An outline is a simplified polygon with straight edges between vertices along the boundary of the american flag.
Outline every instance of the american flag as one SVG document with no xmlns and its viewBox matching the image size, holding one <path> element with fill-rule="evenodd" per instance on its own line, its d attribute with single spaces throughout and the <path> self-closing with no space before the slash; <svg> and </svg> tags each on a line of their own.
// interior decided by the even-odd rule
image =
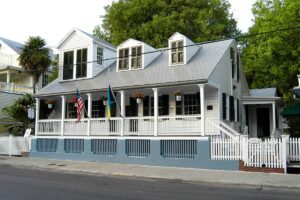
<svg viewBox="0 0 300 200">
<path fill-rule="evenodd" d="M 78 88 L 77 91 L 77 119 L 79 123 L 81 119 L 82 110 L 84 106 L 84 102 L 80 95 Z"/>
</svg>

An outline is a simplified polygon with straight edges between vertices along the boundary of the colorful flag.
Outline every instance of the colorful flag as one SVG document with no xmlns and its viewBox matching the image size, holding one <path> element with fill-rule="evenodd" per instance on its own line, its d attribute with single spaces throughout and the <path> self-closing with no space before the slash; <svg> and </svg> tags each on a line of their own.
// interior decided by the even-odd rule
<svg viewBox="0 0 300 200">
<path fill-rule="evenodd" d="M 115 103 L 117 103 L 117 101 L 113 92 L 109 84 L 107 91 L 107 117 L 109 121 L 111 117 L 112 108 L 112 105 Z"/>
<path fill-rule="evenodd" d="M 82 110 L 84 106 L 84 102 L 80 95 L 78 88 L 77 91 L 77 96 L 76 94 L 77 98 L 77 119 L 79 123 L 81 119 Z"/>
</svg>

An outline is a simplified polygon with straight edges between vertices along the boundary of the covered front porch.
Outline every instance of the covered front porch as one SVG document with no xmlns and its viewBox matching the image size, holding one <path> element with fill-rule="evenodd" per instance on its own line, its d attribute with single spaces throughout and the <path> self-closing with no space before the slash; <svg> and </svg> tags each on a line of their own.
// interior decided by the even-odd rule
<svg viewBox="0 0 300 200">
<path fill-rule="evenodd" d="M 36 98 L 36 136 L 84 136 L 88 137 L 107 136 L 202 136 L 210 134 L 218 134 L 215 124 L 219 122 L 218 89 L 206 84 L 194 84 L 190 85 L 183 85 L 155 88 L 148 88 L 121 90 L 114 90 L 114 94 L 118 102 L 112 105 L 111 118 L 107 118 L 106 91 L 91 92 L 85 93 L 82 91 L 81 96 L 85 102 L 85 108 L 80 122 L 77 122 L 75 104 L 72 100 L 76 93 L 57 96 L 49 96 Z M 45 113 L 45 105 L 51 103 L 53 108 L 47 108 Z M 139 95 L 142 100 L 137 100 Z"/>
</svg>

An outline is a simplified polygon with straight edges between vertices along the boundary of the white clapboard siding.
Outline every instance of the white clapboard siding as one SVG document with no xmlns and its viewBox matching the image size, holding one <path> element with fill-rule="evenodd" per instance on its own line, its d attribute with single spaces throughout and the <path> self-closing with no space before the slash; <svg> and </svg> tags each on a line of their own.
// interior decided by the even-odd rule
<svg viewBox="0 0 300 200">
<path fill-rule="evenodd" d="M 31 138 L 29 137 L 19 137 L 7 136 L 3 136 L 5 137 L 0 137 L 0 154 L 3 155 L 21 155 L 21 152 L 29 152 L 30 150 L 30 144 Z"/>
</svg>

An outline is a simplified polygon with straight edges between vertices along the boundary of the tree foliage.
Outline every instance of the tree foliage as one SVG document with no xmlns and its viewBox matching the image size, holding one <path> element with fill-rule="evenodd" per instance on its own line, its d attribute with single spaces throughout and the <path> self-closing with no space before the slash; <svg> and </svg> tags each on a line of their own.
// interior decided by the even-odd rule
<svg viewBox="0 0 300 200">
<path fill-rule="evenodd" d="M 34 102 L 34 100 L 31 95 L 27 94 L 25 94 L 25 95 L 15 101 L 15 103 L 11 105 L 4 108 L 3 107 L 3 112 L 8 116 L 14 119 L 14 120 L 19 123 L 8 125 L 8 131 L 13 134 L 18 135 L 23 135 L 25 131 L 25 129 L 29 128 L 29 126 L 31 122 L 29 118 L 28 117 L 28 108 L 29 106 L 33 106 Z"/>
<path fill-rule="evenodd" d="M 120 0 L 117 2 L 113 2 L 111 6 L 105 6 L 106 14 L 102 26 L 97 26 L 94 30 L 94 34 L 116 45 L 118 45 L 129 38 L 140 40 L 154 47 L 162 47 L 167 46 L 167 42 L 169 37 L 176 32 L 180 32 L 196 42 L 218 39 L 237 35 L 239 32 L 236 27 L 236 22 L 229 11 L 230 5 L 227 0 L 147 0 L 143 1 L 139 0 Z"/>
<path fill-rule="evenodd" d="M 52 62 L 53 70 L 49 78 L 49 83 L 58 78 L 59 68 L 59 55 L 55 55 L 55 57 L 53 61 Z"/>
<path fill-rule="evenodd" d="M 283 29 L 287 27 L 294 27 L 298 26 L 298 28 L 294 29 L 266 34 L 261 35 L 247 39 L 245 47 L 243 50 L 242 59 L 247 79 L 251 88 L 278 87 L 280 92 L 287 101 L 291 96 L 290 89 L 298 84 L 296 75 L 300 73 L 300 36 L 300 27 L 300 1 L 290 0 L 258 0 L 254 5 L 252 9 L 255 18 L 253 26 L 249 29 L 249 33 L 252 34 L 263 32 L 273 31 L 277 29 Z"/>
<path fill-rule="evenodd" d="M 25 71 L 32 75 L 33 75 L 34 83 L 34 89 L 35 91 L 35 86 L 41 74 L 46 71 L 48 67 L 51 63 L 50 54 L 49 56 L 50 49 L 46 47 L 46 43 L 45 40 L 38 36 L 36 37 L 29 37 L 28 41 L 25 44 L 21 49 L 20 55 L 18 59 L 20 64 L 24 70 Z"/>
</svg>

